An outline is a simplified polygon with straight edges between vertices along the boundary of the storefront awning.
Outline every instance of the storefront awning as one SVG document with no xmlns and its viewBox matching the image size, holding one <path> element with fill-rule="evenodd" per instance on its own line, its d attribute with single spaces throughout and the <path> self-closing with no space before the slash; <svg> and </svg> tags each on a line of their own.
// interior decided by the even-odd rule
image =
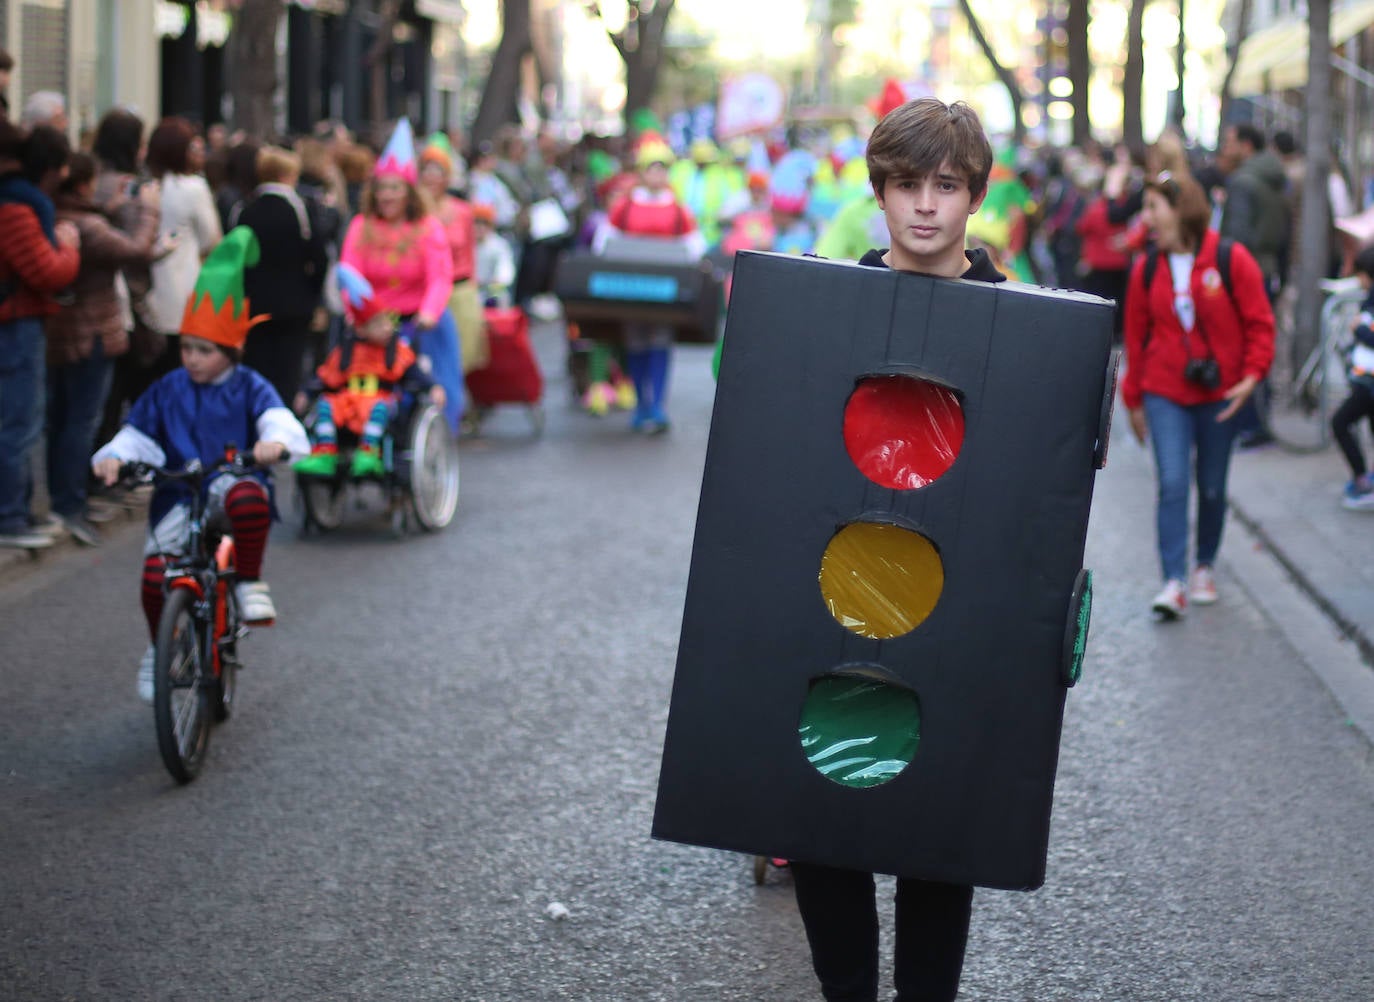
<svg viewBox="0 0 1374 1002">
<path fill-rule="evenodd" d="M 1272 26 L 1247 38 L 1241 45 L 1230 93 L 1240 96 L 1301 87 L 1306 84 L 1309 43 L 1308 23 L 1305 19 L 1296 19 Z M 1374 24 L 1374 0 L 1355 0 L 1332 9 L 1330 35 L 1333 48 L 1342 45 Z"/>
</svg>

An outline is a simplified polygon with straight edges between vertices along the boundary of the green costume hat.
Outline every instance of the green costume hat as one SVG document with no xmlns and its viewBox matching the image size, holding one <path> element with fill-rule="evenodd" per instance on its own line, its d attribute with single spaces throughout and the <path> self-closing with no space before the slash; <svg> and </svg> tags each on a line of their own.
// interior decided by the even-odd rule
<svg viewBox="0 0 1374 1002">
<path fill-rule="evenodd" d="M 421 165 L 430 162 L 438 163 L 448 172 L 452 172 L 454 161 L 454 152 L 450 141 L 446 134 L 441 131 L 435 131 L 428 138 L 425 146 L 420 156 Z"/>
<path fill-rule="evenodd" d="M 229 232 L 204 261 L 193 290 L 188 299 L 180 326 L 180 334 L 202 338 L 227 348 L 242 349 L 251 327 L 269 318 L 266 313 L 253 318 L 244 289 L 244 270 L 257 264 L 260 258 L 260 247 L 255 234 L 248 226 L 238 226 Z"/>
</svg>

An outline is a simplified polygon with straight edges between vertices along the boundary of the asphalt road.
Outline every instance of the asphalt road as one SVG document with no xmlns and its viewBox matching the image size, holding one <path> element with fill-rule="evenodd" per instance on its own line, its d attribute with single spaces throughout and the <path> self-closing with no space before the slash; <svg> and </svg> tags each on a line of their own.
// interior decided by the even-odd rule
<svg viewBox="0 0 1374 1002">
<path fill-rule="evenodd" d="M 555 331 L 538 332 L 550 379 L 546 435 L 534 440 L 519 409 L 497 412 L 482 439 L 463 443 L 460 514 L 444 534 L 396 540 L 366 511 L 323 540 L 278 527 L 266 564 L 282 620 L 246 640 L 237 716 L 215 734 L 205 775 L 190 787 L 175 787 L 157 757 L 151 713 L 133 697 L 135 667 L 146 640 L 137 603 L 138 533 L 131 528 L 98 551 L 73 551 L 0 587 L 0 998 L 22 1000 L 818 1000 L 786 873 L 755 888 L 748 859 L 648 838 L 712 393 L 707 350 L 679 349 L 669 436 L 632 438 L 619 415 L 597 420 L 570 409 Z M 1099 483 L 1086 563 L 1098 572 L 1086 677 L 1069 695 L 1046 886 L 1038 893 L 978 892 L 961 999 L 1366 1002 L 1374 997 L 1374 755 L 1274 622 L 1245 593 L 1233 562 L 1221 567 L 1222 603 L 1162 628 L 1144 612 L 1158 582 L 1152 539 L 1152 477 L 1143 451 L 1119 439 Z M 1234 524 L 1225 549 L 1249 545 Z M 545 914 L 554 901 L 570 912 L 562 921 Z"/>
</svg>

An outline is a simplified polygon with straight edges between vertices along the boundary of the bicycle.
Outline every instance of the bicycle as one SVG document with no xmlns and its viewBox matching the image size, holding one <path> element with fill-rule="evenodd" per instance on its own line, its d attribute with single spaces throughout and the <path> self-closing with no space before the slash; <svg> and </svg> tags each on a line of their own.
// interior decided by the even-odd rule
<svg viewBox="0 0 1374 1002">
<path fill-rule="evenodd" d="M 179 471 L 139 462 L 124 464 L 120 476 L 182 482 L 190 489 L 189 539 L 186 555 L 168 555 L 163 581 L 165 600 L 154 645 L 153 705 L 159 751 L 167 770 L 181 785 L 195 780 L 205 762 L 212 724 L 226 721 L 232 713 L 239 667 L 237 644 L 250 631 L 242 619 L 234 588 L 236 581 L 234 542 L 227 532 L 215 539 L 207 524 L 207 505 L 201 486 L 219 472 L 241 477 L 254 468 L 252 457 L 243 455 L 230 443 L 223 461 L 208 469 L 196 458 Z"/>
<path fill-rule="evenodd" d="M 1322 280 L 1321 289 L 1325 293 L 1317 342 L 1288 379 L 1274 378 L 1269 411 L 1269 427 L 1280 444 L 1291 452 L 1314 453 L 1326 448 L 1331 440 L 1330 418 L 1335 406 L 1345 393 L 1346 354 L 1351 344 L 1353 326 L 1366 294 L 1353 279 Z M 1283 362 L 1282 353 L 1276 361 Z"/>
</svg>

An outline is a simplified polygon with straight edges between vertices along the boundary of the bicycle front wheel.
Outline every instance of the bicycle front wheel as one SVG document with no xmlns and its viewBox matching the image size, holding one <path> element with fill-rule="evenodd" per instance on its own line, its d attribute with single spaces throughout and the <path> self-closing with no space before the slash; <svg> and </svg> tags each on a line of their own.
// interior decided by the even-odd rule
<svg viewBox="0 0 1374 1002">
<path fill-rule="evenodd" d="M 211 696 L 216 693 L 212 671 L 202 639 L 203 628 L 194 615 L 195 597 L 187 588 L 175 588 L 169 595 L 159 624 L 154 673 L 154 711 L 159 749 L 166 768 L 179 783 L 187 783 L 196 778 L 207 754 L 212 720 Z"/>
</svg>

